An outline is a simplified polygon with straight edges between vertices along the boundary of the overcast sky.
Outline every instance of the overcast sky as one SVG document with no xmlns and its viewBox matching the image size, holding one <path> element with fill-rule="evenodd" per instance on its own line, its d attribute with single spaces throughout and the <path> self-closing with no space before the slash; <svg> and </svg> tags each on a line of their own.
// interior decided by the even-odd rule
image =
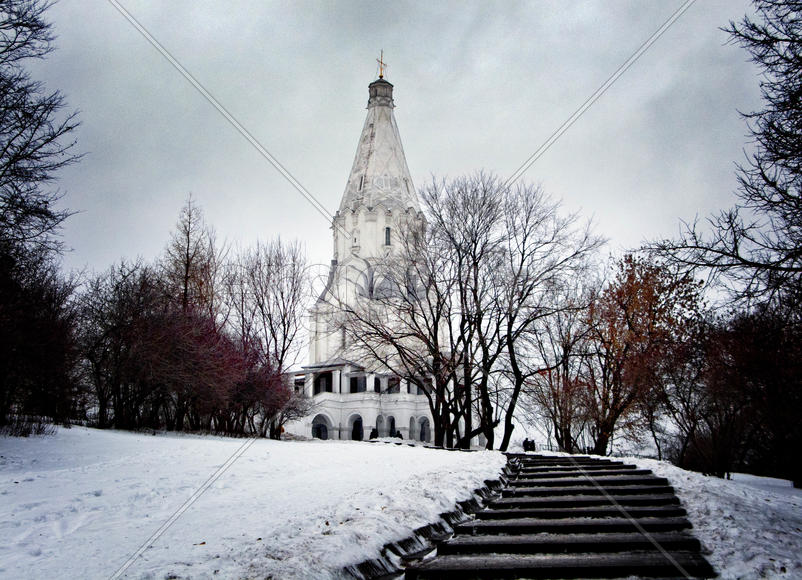
<svg viewBox="0 0 802 580">
<path fill-rule="evenodd" d="M 520 166 L 683 2 L 632 1 L 450 2 L 149 2 L 122 0 L 123 5 L 331 212 L 338 208 L 366 112 L 367 85 L 376 78 L 378 53 L 382 48 L 389 68 L 385 77 L 395 85 L 395 112 L 412 177 L 418 188 L 433 175 L 452 177 L 482 169 L 507 177 Z M 48 11 L 57 35 L 57 51 L 33 69 L 36 76 L 64 92 L 70 106 L 80 110 L 79 148 L 87 154 L 81 163 L 62 172 L 59 185 L 66 193 L 64 205 L 78 212 L 64 227 L 66 269 L 102 270 L 123 258 L 153 259 L 162 252 L 188 194 L 192 193 L 221 239 L 244 246 L 279 235 L 304 242 L 312 263 L 331 260 L 331 232 L 325 219 L 106 1 L 64 1 Z M 747 128 L 737 112 L 759 108 L 758 71 L 719 28 L 751 11 L 748 3 L 737 0 L 698 0 L 524 176 L 597 224 L 597 232 L 610 239 L 609 251 L 616 252 L 647 239 L 676 234 L 680 220 L 703 216 L 733 203 L 734 163 L 743 159 Z"/>
</svg>

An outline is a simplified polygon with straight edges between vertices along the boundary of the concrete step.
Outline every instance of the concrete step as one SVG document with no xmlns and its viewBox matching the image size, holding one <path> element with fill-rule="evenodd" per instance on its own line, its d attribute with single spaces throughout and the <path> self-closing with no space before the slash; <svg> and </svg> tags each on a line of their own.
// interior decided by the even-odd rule
<svg viewBox="0 0 802 580">
<path fill-rule="evenodd" d="M 604 533 L 625 532 L 632 533 L 640 531 L 636 525 L 629 519 L 622 517 L 592 518 L 587 517 L 558 519 L 532 518 L 523 517 L 498 520 L 474 520 L 460 524 L 455 527 L 455 534 L 467 534 L 471 535 L 486 534 L 519 534 L 552 533 L 564 534 L 575 533 Z M 664 518 L 639 518 L 636 523 L 643 529 L 650 532 L 678 531 L 692 527 L 685 517 L 666 517 Z"/>
<path fill-rule="evenodd" d="M 583 465 L 602 465 L 621 464 L 621 461 L 606 459 L 598 459 L 578 456 L 576 457 L 545 458 L 523 457 L 513 460 L 517 464 L 521 466 L 531 467 L 546 466 L 560 466 Z"/>
<path fill-rule="evenodd" d="M 634 575 L 643 578 L 674 577 L 685 577 L 686 573 L 697 577 L 710 578 L 716 575 L 708 563 L 700 555 L 684 552 L 671 553 L 671 559 L 659 553 L 626 552 L 617 554 L 587 554 L 565 555 L 538 554 L 532 555 L 454 555 L 438 557 L 406 570 L 406 580 L 443 579 L 555 578 L 620 578 Z"/>
<path fill-rule="evenodd" d="M 668 484 L 668 479 L 659 477 L 650 474 L 648 475 L 610 475 L 594 477 L 590 478 L 583 475 L 573 475 L 569 477 L 548 478 L 538 479 L 516 479 L 509 481 L 509 486 L 517 488 L 540 487 L 585 486 L 595 486 L 597 483 L 603 487 L 614 486 L 637 485 L 647 486 L 652 485 L 658 486 Z"/>
<path fill-rule="evenodd" d="M 521 488 L 509 487 L 502 491 L 502 497 L 524 496 L 533 497 L 579 495 L 591 495 L 596 496 L 608 494 L 629 495 L 652 494 L 673 494 L 674 490 L 671 486 L 641 485 L 610 486 L 602 485 L 600 491 L 599 487 L 566 485 L 562 487 L 539 487 Z"/>
<path fill-rule="evenodd" d="M 609 498 L 602 495 L 577 495 L 534 497 L 519 496 L 499 498 L 490 502 L 487 506 L 492 509 L 531 508 L 556 508 L 598 506 L 607 506 L 611 505 L 610 497 L 622 506 L 647 506 L 678 505 L 680 500 L 672 493 L 658 494 L 624 495 L 612 493 Z"/>
<path fill-rule="evenodd" d="M 518 480 L 558 479 L 564 478 L 591 477 L 595 478 L 609 476 L 640 476 L 653 475 L 652 471 L 647 469 L 616 469 L 594 470 L 587 470 L 583 473 L 581 470 L 567 471 L 551 471 L 537 472 L 519 471 L 513 481 Z"/>
<path fill-rule="evenodd" d="M 639 533 L 579 534 L 525 534 L 514 536 L 500 535 L 459 536 L 440 544 L 438 548 L 438 555 L 481 553 L 551 553 L 555 554 L 585 552 L 655 551 L 659 551 L 653 543 L 657 542 L 665 551 L 698 551 L 702 547 L 696 538 L 684 532 L 656 532 L 647 537 Z"/>
<path fill-rule="evenodd" d="M 618 460 L 607 458 L 594 458 L 584 455 L 576 455 L 554 456 L 542 455 L 527 453 L 520 453 L 518 454 L 507 454 L 509 460 L 533 463 L 555 463 L 578 462 L 592 462 L 596 463 L 618 461 Z"/>
<path fill-rule="evenodd" d="M 625 470 L 632 469 L 637 469 L 636 465 L 620 463 L 622 464 L 604 464 L 600 465 L 590 464 L 578 466 L 570 465 L 557 465 L 549 466 L 527 467 L 522 467 L 518 472 L 519 474 L 528 473 L 555 472 L 575 472 L 581 469 L 587 471 Z"/>
<path fill-rule="evenodd" d="M 617 506 L 609 504 L 604 506 L 549 508 L 510 508 L 506 509 L 492 508 L 475 513 L 476 519 L 485 520 L 520 518 L 562 519 L 574 517 L 589 518 L 622 517 L 623 515 Z M 683 517 L 687 515 L 686 510 L 679 506 L 621 506 L 629 516 L 634 518 L 651 517 Z"/>
</svg>

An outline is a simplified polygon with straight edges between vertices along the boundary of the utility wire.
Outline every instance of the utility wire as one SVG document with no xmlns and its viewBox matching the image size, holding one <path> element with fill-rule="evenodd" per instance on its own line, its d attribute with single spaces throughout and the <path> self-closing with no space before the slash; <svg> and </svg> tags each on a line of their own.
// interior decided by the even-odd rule
<svg viewBox="0 0 802 580">
<path fill-rule="evenodd" d="M 108 0 L 111 5 L 121 13 L 126 20 L 192 85 L 261 155 L 274 166 L 289 183 L 322 215 L 330 222 L 334 223 L 332 215 L 321 202 L 310 193 L 252 134 L 175 58 L 171 54 L 167 49 L 158 42 L 136 18 L 125 9 L 118 0 Z M 340 230 L 348 237 L 347 232 Z"/>
<path fill-rule="evenodd" d="M 136 550 L 110 578 L 110 580 L 115 580 L 121 577 L 122 575 L 135 561 L 141 555 L 180 518 L 182 514 L 202 496 L 215 481 L 227 471 L 245 452 L 254 442 L 257 439 L 254 437 L 247 440 L 211 475 L 207 479 L 149 538 Z"/>
<path fill-rule="evenodd" d="M 687 0 L 620 66 L 560 127 L 555 130 L 537 150 L 503 183 L 504 190 L 510 188 L 530 167 L 536 161 L 578 120 L 624 73 L 669 29 L 696 0 Z"/>
<path fill-rule="evenodd" d="M 585 470 L 581 466 L 572 455 L 568 454 L 569 459 L 585 478 L 589 480 L 594 487 L 614 506 L 618 509 L 621 514 L 647 539 L 654 545 L 657 549 L 682 575 L 685 579 L 692 579 L 692 577 L 684 567 L 631 515 L 616 499 L 609 494 L 607 490 L 603 487 Z"/>
</svg>

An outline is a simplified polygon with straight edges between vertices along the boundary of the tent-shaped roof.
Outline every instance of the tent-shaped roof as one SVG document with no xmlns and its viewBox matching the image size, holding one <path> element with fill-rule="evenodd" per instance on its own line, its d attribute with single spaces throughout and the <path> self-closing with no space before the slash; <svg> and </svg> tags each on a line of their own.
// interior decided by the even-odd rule
<svg viewBox="0 0 802 580">
<path fill-rule="evenodd" d="M 399 133 L 393 112 L 394 104 L 392 95 L 393 85 L 381 77 L 369 85 L 368 113 L 361 134 L 354 161 L 340 206 L 339 211 L 353 210 L 363 205 L 370 208 L 382 205 L 389 209 L 394 208 L 420 210 L 419 203 L 406 161 Z"/>
</svg>

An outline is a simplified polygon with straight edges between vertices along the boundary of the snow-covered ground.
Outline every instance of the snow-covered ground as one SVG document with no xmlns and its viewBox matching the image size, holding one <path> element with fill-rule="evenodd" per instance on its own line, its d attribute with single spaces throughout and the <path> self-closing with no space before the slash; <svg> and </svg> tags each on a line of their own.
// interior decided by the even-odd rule
<svg viewBox="0 0 802 580">
<path fill-rule="evenodd" d="M 802 579 L 802 490 L 793 488 L 790 481 L 737 474 L 730 481 L 686 471 L 664 462 L 646 459 L 621 458 L 651 470 L 656 474 L 668 478 L 685 508 L 693 525 L 695 534 L 711 552 L 707 556 L 710 562 L 720 573 L 722 579 L 785 578 Z"/>
<path fill-rule="evenodd" d="M 802 579 L 802 489 L 794 489 L 790 481 L 744 474 L 734 474 L 732 480 L 724 480 L 681 469 L 666 462 L 636 457 L 616 456 L 615 459 L 651 470 L 658 476 L 666 477 L 674 488 L 693 526 L 693 533 L 704 545 L 706 556 L 719 573 L 722 580 L 780 579 Z M 557 452 L 541 452 L 548 455 L 565 455 Z"/>
<path fill-rule="evenodd" d="M 434 521 L 487 479 L 496 478 L 506 459 L 498 452 L 460 453 L 394 445 L 348 442 L 278 442 L 258 440 L 125 571 L 128 578 L 332 578 L 345 566 L 376 557 L 384 544 L 408 536 L 413 529 Z M 215 437 L 150 435 L 76 428 L 59 430 L 55 436 L 24 439 L 0 437 L 0 578 L 110 578 L 206 481 L 239 450 L 245 441 Z M 695 532 L 709 551 L 708 557 L 724 579 L 802 578 L 802 491 L 793 489 L 787 481 L 736 474 L 731 482 L 681 470 L 666 463 L 637 458 L 622 458 L 670 479 L 687 510 Z"/>
<path fill-rule="evenodd" d="M 506 458 L 495 452 L 462 453 L 394 445 L 350 442 L 281 442 L 258 440 L 127 569 L 125 578 L 331 578 L 344 566 L 377 556 L 383 544 L 409 536 L 413 529 L 437 520 L 439 513 L 453 509 L 455 502 L 469 497 L 472 490 L 497 477 Z M 55 436 L 23 439 L 0 437 L 0 578 L 110 578 L 245 441 L 215 437 L 150 435 L 76 428 L 59 430 Z"/>
</svg>

